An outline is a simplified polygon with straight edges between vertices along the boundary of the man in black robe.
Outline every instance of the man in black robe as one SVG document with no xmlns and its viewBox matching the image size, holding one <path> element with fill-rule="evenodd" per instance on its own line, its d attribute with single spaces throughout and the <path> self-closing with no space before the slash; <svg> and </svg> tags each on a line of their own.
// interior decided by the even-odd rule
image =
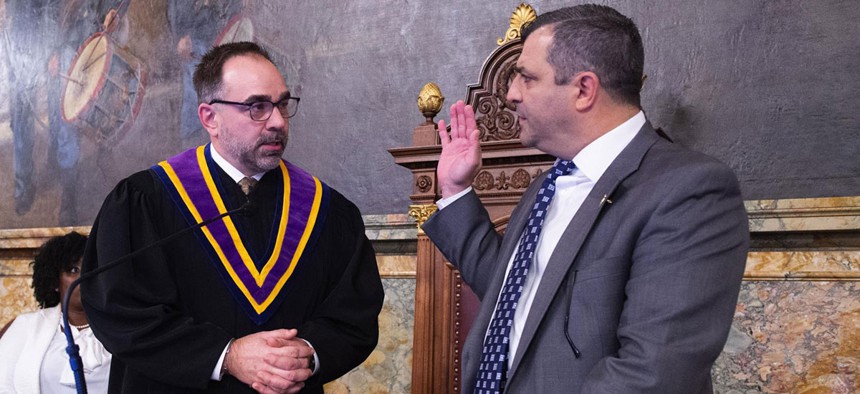
<svg viewBox="0 0 860 394">
<path fill-rule="evenodd" d="M 240 213 L 181 236 L 167 245 L 154 248 L 82 285 L 82 297 L 94 332 L 113 355 L 109 392 L 202 392 L 323 393 L 322 386 L 360 364 L 376 346 L 383 293 L 375 258 L 358 209 L 344 196 L 281 158 L 287 141 L 289 117 L 297 111 L 298 97 L 291 97 L 283 78 L 264 50 L 252 42 L 216 46 L 205 55 L 195 71 L 194 80 L 199 99 L 198 115 L 212 142 L 173 157 L 121 181 L 108 196 L 94 224 L 84 261 L 84 272 L 89 271 L 218 214 L 244 206 Z"/>
</svg>

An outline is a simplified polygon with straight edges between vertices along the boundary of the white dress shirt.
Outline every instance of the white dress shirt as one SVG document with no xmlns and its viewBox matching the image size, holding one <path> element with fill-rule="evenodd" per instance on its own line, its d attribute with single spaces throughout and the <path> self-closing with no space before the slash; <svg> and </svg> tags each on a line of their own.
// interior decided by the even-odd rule
<svg viewBox="0 0 860 394">
<path fill-rule="evenodd" d="M 41 394 L 70 394 L 77 393 L 76 383 L 66 350 L 67 344 L 66 338 L 60 323 L 55 331 L 41 365 L 40 382 Z M 80 331 L 72 325 L 71 329 L 74 340 L 79 347 L 79 353 L 83 361 L 85 380 L 88 392 L 97 393 L 106 393 L 108 388 L 111 354 L 105 350 L 103 346 L 94 336 L 91 329 Z"/>
<path fill-rule="evenodd" d="M 558 177 L 556 181 L 556 192 L 549 206 L 538 242 L 535 260 L 531 266 L 522 291 L 515 314 L 510 334 L 510 355 L 515 355 L 528 314 L 548 262 L 561 237 L 585 199 L 605 171 L 635 136 L 647 120 L 641 111 L 629 119 L 583 148 L 573 159 L 576 167 L 570 175 Z M 472 189 L 468 188 L 460 193 L 436 202 L 440 210 Z M 508 272 L 517 253 L 515 249 L 507 265 Z M 514 357 L 508 357 L 508 366 L 510 369 Z"/>
<path fill-rule="evenodd" d="M 213 145 L 210 145 L 210 153 L 212 157 L 214 162 L 223 170 L 227 173 L 227 175 L 237 183 L 246 176 L 231 164 L 222 156 L 218 152 Z M 261 179 L 264 173 L 253 174 L 252 178 L 258 181 Z"/>
</svg>

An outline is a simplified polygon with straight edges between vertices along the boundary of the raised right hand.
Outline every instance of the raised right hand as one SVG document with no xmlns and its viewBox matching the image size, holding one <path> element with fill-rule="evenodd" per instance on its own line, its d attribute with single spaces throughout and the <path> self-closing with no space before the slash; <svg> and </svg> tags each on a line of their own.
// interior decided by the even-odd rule
<svg viewBox="0 0 860 394">
<path fill-rule="evenodd" d="M 444 120 L 440 120 L 438 124 L 438 131 L 440 138 L 442 150 L 437 167 L 437 181 L 443 198 L 452 196 L 469 187 L 481 166 L 481 154 L 479 136 L 473 108 L 460 100 L 450 107 L 451 127 L 450 137 L 446 131 L 446 125 Z"/>
</svg>

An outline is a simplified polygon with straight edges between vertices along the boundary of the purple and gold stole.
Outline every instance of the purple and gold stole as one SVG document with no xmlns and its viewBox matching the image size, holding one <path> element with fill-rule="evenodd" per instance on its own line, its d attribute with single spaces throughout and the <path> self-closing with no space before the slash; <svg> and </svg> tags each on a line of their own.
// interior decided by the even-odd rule
<svg viewBox="0 0 860 394">
<path fill-rule="evenodd" d="M 201 245 L 208 253 L 214 266 L 240 306 L 257 325 L 263 325 L 278 308 L 283 300 L 290 277 L 305 260 L 317 239 L 328 209 L 329 187 L 314 177 L 288 162 L 281 160 L 278 171 L 283 181 L 282 200 L 276 204 L 275 234 L 270 241 L 269 249 L 273 251 L 257 265 L 251 258 L 230 216 L 207 225 L 195 232 Z M 161 180 L 175 204 L 191 226 L 228 211 L 221 196 L 216 165 L 212 160 L 208 144 L 187 151 L 159 163 L 151 168 Z"/>
</svg>

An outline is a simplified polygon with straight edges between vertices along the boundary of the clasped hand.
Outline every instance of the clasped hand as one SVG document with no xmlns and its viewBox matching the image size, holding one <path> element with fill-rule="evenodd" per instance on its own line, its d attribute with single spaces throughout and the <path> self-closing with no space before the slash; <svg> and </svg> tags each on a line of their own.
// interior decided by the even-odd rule
<svg viewBox="0 0 860 394">
<path fill-rule="evenodd" d="M 235 340 L 232 345 L 224 361 L 227 371 L 237 379 L 249 385 L 260 393 L 296 393 L 304 387 L 304 382 L 311 376 L 312 372 L 309 368 L 308 358 L 313 356 L 314 350 L 303 340 L 297 337 L 297 329 L 282 329 L 252 334 Z"/>
</svg>

